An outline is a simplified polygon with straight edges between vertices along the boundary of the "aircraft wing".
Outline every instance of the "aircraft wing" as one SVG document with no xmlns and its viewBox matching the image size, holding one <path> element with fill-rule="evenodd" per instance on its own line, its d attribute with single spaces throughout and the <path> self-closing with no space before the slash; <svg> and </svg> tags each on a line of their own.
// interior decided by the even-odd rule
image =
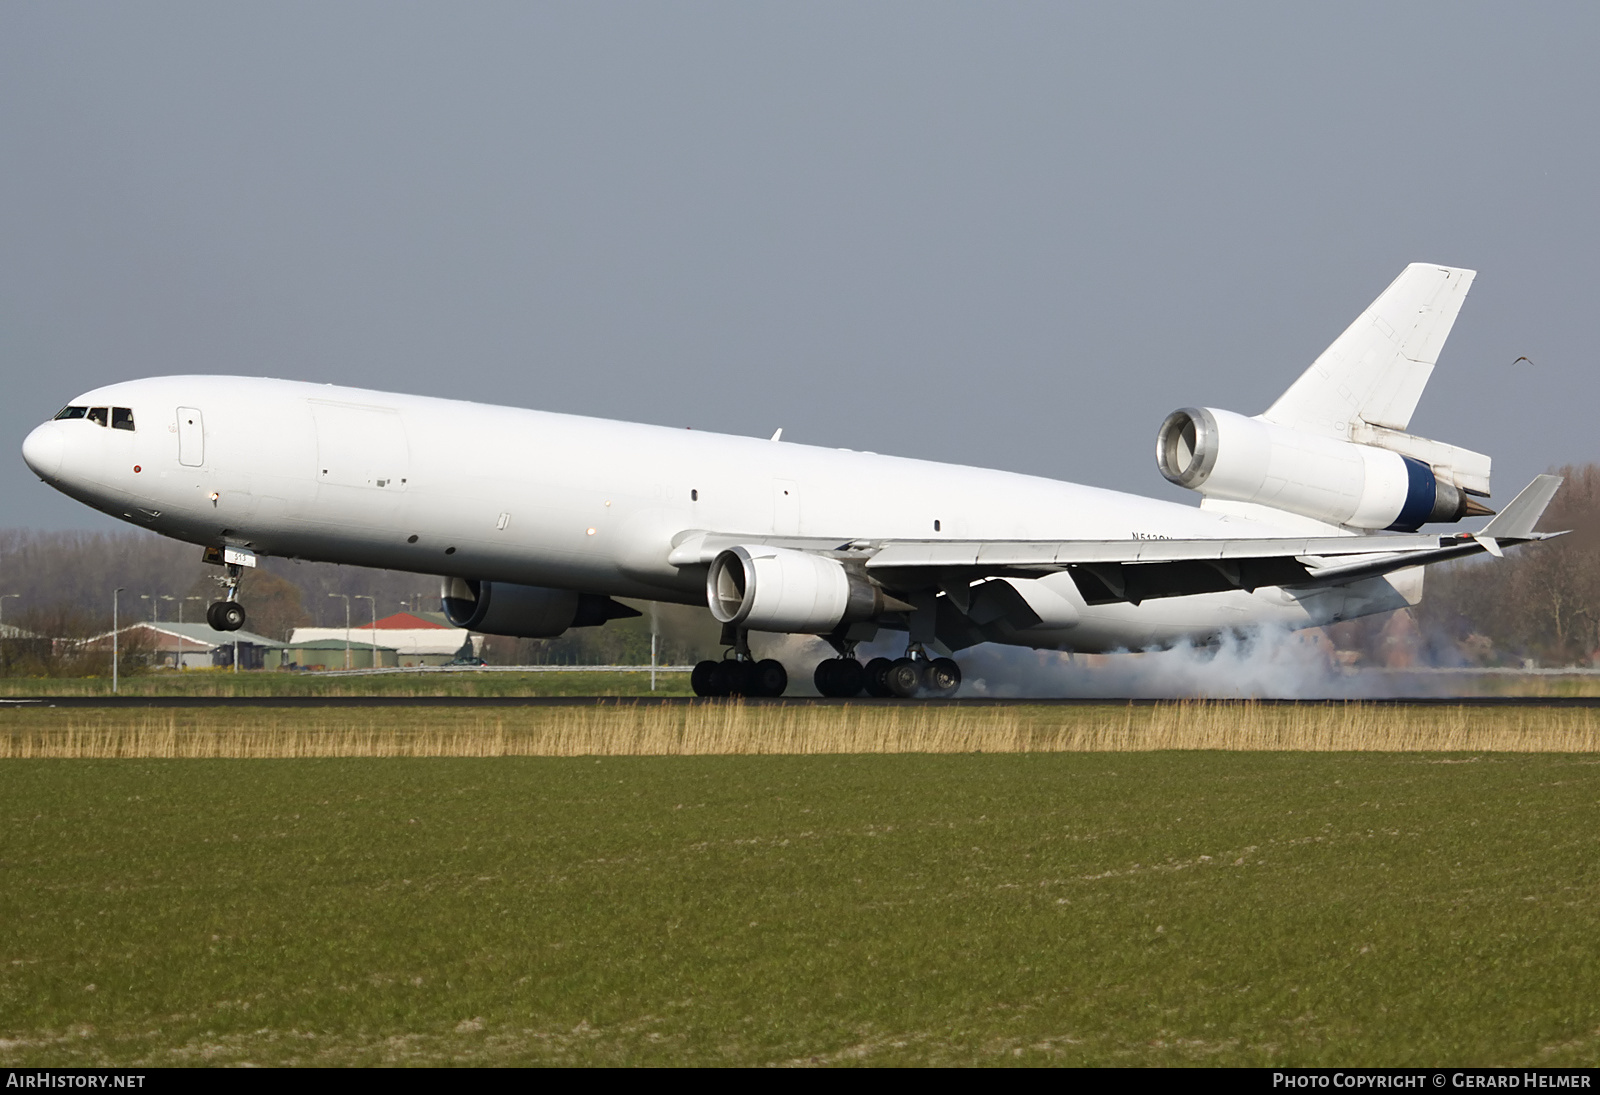
<svg viewBox="0 0 1600 1095">
<path fill-rule="evenodd" d="M 1307 588 L 1336 585 L 1486 551 L 1499 556 L 1504 546 L 1561 535 L 1533 531 L 1562 479 L 1541 474 L 1479 533 L 1232 539 L 1173 539 L 1032 541 L 1028 540 L 861 540 L 842 542 L 800 537 L 757 537 L 699 532 L 682 539 L 669 558 L 678 566 L 710 562 L 720 550 L 740 544 L 760 543 L 828 554 L 858 562 L 887 589 L 903 592 L 932 588 L 959 589 L 987 577 L 1033 578 L 1066 569 L 1088 604 L 1095 605 L 1272 586 Z"/>
</svg>

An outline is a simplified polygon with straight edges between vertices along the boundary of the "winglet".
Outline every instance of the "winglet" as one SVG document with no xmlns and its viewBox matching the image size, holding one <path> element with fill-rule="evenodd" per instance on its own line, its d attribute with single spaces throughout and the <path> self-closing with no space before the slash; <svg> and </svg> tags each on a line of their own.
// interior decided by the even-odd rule
<svg viewBox="0 0 1600 1095">
<path fill-rule="evenodd" d="M 1474 537 L 1481 543 L 1484 538 L 1493 539 L 1499 538 L 1510 539 L 1529 538 L 1564 479 L 1553 475 L 1539 475 Z"/>
</svg>

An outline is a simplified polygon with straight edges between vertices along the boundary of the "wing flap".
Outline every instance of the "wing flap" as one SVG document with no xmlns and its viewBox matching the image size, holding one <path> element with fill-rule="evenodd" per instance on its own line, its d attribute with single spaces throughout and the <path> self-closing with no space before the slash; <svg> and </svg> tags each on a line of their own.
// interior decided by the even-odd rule
<svg viewBox="0 0 1600 1095">
<path fill-rule="evenodd" d="M 1316 558 L 1402 551 L 1424 551 L 1438 548 L 1448 537 L 1418 533 L 1401 535 L 1233 539 L 1171 539 L 1088 541 L 886 541 L 866 562 L 869 571 L 914 567 L 1062 569 L 1074 565 L 1250 560 L 1283 557 Z"/>
<path fill-rule="evenodd" d="M 1293 557 L 1245 559 L 1236 563 L 1214 560 L 1188 560 L 1153 563 L 1102 563 L 1069 566 L 1068 570 L 1086 604 L 1095 605 L 1123 602 L 1138 604 L 1146 600 L 1236 590 L 1252 591 L 1257 588 L 1290 584 L 1305 580 L 1308 574 L 1307 566 Z"/>
</svg>

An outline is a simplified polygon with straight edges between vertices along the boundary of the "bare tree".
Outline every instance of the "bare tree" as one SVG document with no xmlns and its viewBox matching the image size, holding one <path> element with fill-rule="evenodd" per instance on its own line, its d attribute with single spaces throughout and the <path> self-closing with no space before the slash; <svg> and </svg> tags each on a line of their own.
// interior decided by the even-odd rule
<svg viewBox="0 0 1600 1095">
<path fill-rule="evenodd" d="M 1591 663 L 1600 647 L 1600 464 L 1555 468 L 1566 480 L 1539 525 L 1544 531 L 1572 530 L 1558 540 L 1522 547 L 1503 559 L 1477 558 L 1430 572 L 1425 599 L 1417 614 L 1424 632 L 1439 646 L 1452 646 L 1468 660 L 1514 660 L 1530 658 L 1549 664 Z"/>
</svg>

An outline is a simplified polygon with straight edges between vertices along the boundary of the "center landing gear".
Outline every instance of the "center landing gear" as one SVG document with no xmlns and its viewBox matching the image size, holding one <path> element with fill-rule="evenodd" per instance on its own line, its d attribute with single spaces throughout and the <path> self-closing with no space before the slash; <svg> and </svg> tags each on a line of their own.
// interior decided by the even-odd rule
<svg viewBox="0 0 1600 1095">
<path fill-rule="evenodd" d="M 749 650 L 747 631 L 731 628 L 725 629 L 724 642 L 730 642 L 732 648 L 722 660 L 704 660 L 696 664 L 691 675 L 691 686 L 696 695 L 704 697 L 741 697 L 774 698 L 782 695 L 788 686 L 788 674 L 782 663 L 773 659 L 754 660 Z"/>
<path fill-rule="evenodd" d="M 224 599 L 213 603 L 207 609 L 207 621 L 214 630 L 227 632 L 241 630 L 246 620 L 246 613 L 244 608 L 237 600 L 239 582 L 243 569 L 237 565 L 229 564 L 226 568 L 226 576 L 214 579 L 225 588 Z"/>
</svg>

